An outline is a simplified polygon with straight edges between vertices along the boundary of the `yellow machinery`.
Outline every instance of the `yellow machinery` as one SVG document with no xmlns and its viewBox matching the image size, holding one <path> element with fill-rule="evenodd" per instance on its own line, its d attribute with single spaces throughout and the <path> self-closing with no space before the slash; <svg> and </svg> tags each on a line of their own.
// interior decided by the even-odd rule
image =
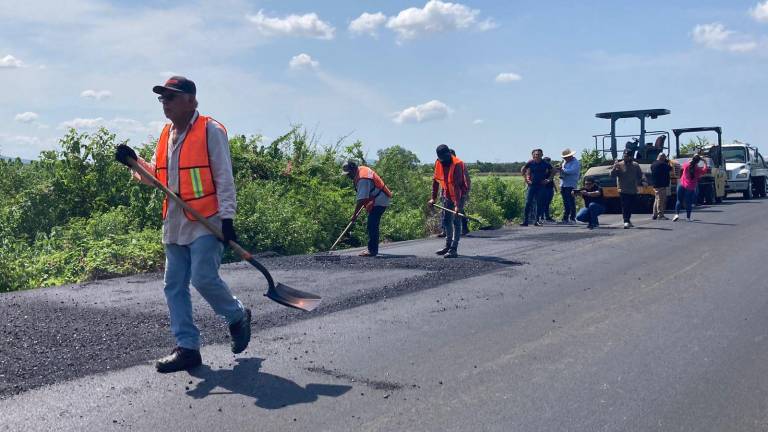
<svg viewBox="0 0 768 432">
<path fill-rule="evenodd" d="M 603 189 L 604 201 L 609 212 L 621 212 L 621 207 L 616 178 L 609 175 L 615 161 L 621 158 L 624 151 L 631 151 L 646 177 L 650 181 L 650 166 L 656 159 L 659 153 L 663 152 L 669 155 L 669 133 L 665 131 L 646 131 L 645 124 L 647 118 L 655 119 L 659 116 L 671 114 L 669 109 L 647 109 L 643 110 L 597 113 L 596 117 L 611 120 L 611 131 L 607 134 L 594 135 L 595 148 L 601 160 L 600 165 L 589 168 L 583 175 L 592 177 Z M 639 198 L 637 204 L 636 212 L 650 212 L 655 198 L 654 188 L 650 185 L 639 188 Z M 616 135 L 616 120 L 636 117 L 640 122 L 640 133 L 636 135 Z M 676 176 L 673 175 L 669 202 L 674 202 L 674 197 L 676 186 Z M 619 151 L 617 139 L 627 139 L 623 149 Z M 654 143 L 646 143 L 646 139 L 656 138 Z M 680 171 L 676 168 L 675 173 Z"/>
</svg>

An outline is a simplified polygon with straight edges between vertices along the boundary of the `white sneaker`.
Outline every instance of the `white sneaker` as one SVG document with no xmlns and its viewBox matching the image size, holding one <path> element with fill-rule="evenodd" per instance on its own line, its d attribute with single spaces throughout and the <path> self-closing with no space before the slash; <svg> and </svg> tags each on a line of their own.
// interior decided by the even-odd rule
<svg viewBox="0 0 768 432">
<path fill-rule="evenodd" d="M 672 219 L 673 222 L 675 222 L 679 220 L 679 215 L 675 215 Z"/>
<path fill-rule="evenodd" d="M 686 221 L 688 222 L 692 222 L 695 220 L 692 218 L 686 218 Z"/>
<path fill-rule="evenodd" d="M 623 226 L 624 229 L 629 229 L 631 226 L 631 224 L 627 222 L 625 222 Z"/>
</svg>

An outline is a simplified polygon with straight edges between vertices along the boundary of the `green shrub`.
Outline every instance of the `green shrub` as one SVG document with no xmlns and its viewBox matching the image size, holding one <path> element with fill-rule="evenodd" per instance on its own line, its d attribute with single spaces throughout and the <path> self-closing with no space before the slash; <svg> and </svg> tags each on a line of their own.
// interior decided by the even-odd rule
<svg viewBox="0 0 768 432">
<path fill-rule="evenodd" d="M 314 220 L 305 215 L 305 210 L 296 201 L 285 195 L 284 190 L 278 184 L 261 181 L 257 181 L 244 187 L 239 191 L 238 210 L 238 215 L 235 220 L 238 234 L 244 247 L 255 252 L 272 251 L 282 254 L 293 254 L 311 252 L 315 250 L 313 242 L 318 235 L 318 227 Z"/>
<path fill-rule="evenodd" d="M 473 182 L 468 206 L 472 206 L 474 201 L 489 201 L 497 205 L 501 209 L 504 220 L 512 220 L 521 216 L 525 205 L 525 188 L 523 183 L 506 181 L 498 176 L 491 175 L 481 181 L 477 181 Z"/>
<path fill-rule="evenodd" d="M 424 212 L 418 209 L 411 209 L 399 212 L 385 212 L 382 218 L 380 229 L 380 235 L 382 240 L 391 241 L 399 241 L 420 238 L 426 234 L 425 227 L 426 226 Z"/>
<path fill-rule="evenodd" d="M 78 282 L 162 269 L 164 260 L 161 232 L 162 193 L 133 179 L 128 169 L 114 161 L 115 135 L 105 129 L 89 134 L 69 130 L 60 141 L 59 150 L 41 152 L 39 160 L 26 164 L 16 161 L 0 161 L 0 291 Z M 230 146 L 238 203 L 235 225 L 242 245 L 253 252 L 273 251 L 282 254 L 296 254 L 328 249 L 347 224 L 354 208 L 356 197 L 352 181 L 340 175 L 341 162 L 350 158 L 366 163 L 361 141 L 345 145 L 342 138 L 332 145 L 320 146 L 316 135 L 299 126 L 294 126 L 286 133 L 268 144 L 259 136 L 232 136 Z M 432 164 L 422 164 L 413 152 L 398 146 L 379 150 L 374 167 L 395 194 L 381 224 L 381 241 L 398 241 L 419 238 L 437 230 L 439 218 L 424 211 L 431 192 Z M 522 184 L 493 176 L 475 182 L 467 210 L 495 227 L 520 216 L 524 204 Z M 364 214 L 338 247 L 360 246 L 367 242 L 366 219 Z M 150 161 L 156 146 L 156 140 L 134 148 L 141 157 Z M 225 262 L 240 259 L 227 250 Z"/>
<path fill-rule="evenodd" d="M 504 213 L 503 209 L 496 203 L 488 199 L 472 199 L 467 206 L 466 210 L 470 215 L 480 219 L 484 222 L 484 225 L 470 219 L 470 229 L 475 230 L 479 229 L 481 226 L 490 226 L 494 228 L 500 228 L 505 223 Z"/>
</svg>

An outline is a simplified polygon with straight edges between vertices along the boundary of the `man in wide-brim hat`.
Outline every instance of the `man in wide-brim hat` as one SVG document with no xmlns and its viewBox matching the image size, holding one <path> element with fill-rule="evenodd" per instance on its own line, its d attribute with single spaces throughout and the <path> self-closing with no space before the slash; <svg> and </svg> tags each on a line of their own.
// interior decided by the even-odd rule
<svg viewBox="0 0 768 432">
<path fill-rule="evenodd" d="M 575 156 L 575 152 L 569 148 L 565 148 L 561 153 L 563 159 L 563 163 L 558 169 L 561 183 L 560 188 L 564 206 L 564 210 L 561 224 L 574 224 L 576 215 L 576 206 L 574 196 L 572 192 L 577 187 L 580 175 L 580 162 Z"/>
</svg>

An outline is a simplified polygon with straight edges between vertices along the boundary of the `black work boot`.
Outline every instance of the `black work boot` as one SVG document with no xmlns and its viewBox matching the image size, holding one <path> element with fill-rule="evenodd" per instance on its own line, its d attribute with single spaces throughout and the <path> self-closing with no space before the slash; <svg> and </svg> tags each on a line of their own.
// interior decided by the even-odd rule
<svg viewBox="0 0 768 432">
<path fill-rule="evenodd" d="M 159 373 L 169 373 L 192 369 L 202 364 L 201 356 L 199 351 L 180 347 L 176 347 L 171 354 L 158 360 L 156 363 L 156 368 Z"/>
<path fill-rule="evenodd" d="M 445 246 L 444 248 L 435 252 L 438 255 L 444 255 L 449 252 L 450 248 L 450 246 Z"/>
<path fill-rule="evenodd" d="M 247 308 L 244 309 L 245 315 L 242 320 L 229 326 L 231 337 L 231 349 L 234 354 L 240 353 L 246 349 L 251 337 L 251 310 Z"/>
<path fill-rule="evenodd" d="M 444 258 L 456 258 L 458 257 L 457 250 L 456 248 L 450 248 L 446 254 L 445 253 Z"/>
</svg>

